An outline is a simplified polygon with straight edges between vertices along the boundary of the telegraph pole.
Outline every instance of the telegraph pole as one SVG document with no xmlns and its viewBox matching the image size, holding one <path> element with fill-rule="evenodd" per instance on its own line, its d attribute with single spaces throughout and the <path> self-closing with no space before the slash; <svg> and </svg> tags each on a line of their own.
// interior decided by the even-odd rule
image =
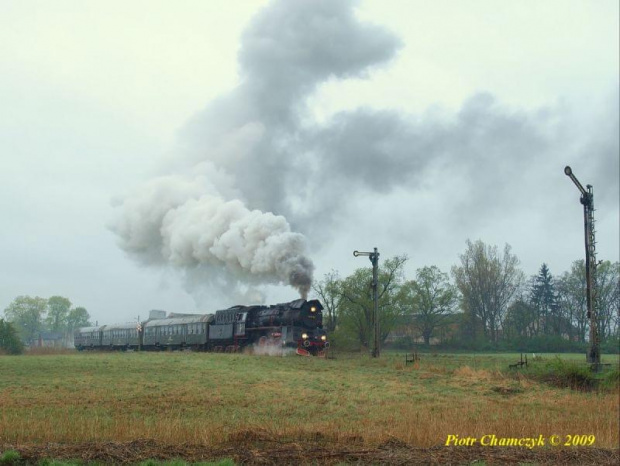
<svg viewBox="0 0 620 466">
<path fill-rule="evenodd" d="M 355 257 L 362 256 L 368 256 L 373 266 L 373 277 L 372 281 L 373 297 L 373 308 L 374 331 L 374 344 L 372 356 L 376 358 L 380 357 L 380 330 L 378 310 L 378 268 L 379 252 L 375 246 L 374 252 L 364 252 L 354 251 L 353 254 Z"/>
<path fill-rule="evenodd" d="M 142 349 L 142 340 L 141 335 L 143 328 L 142 330 L 142 325 L 140 320 L 140 316 L 138 314 L 137 318 L 137 322 L 136 329 L 138 340 L 138 351 L 140 352 Z"/>
<path fill-rule="evenodd" d="M 585 248 L 586 285 L 587 307 L 587 316 L 590 321 L 590 330 L 589 334 L 590 342 L 590 348 L 587 357 L 587 362 L 594 364 L 597 368 L 600 363 L 600 354 L 596 298 L 596 271 L 597 265 L 595 243 L 594 215 L 593 194 L 593 189 L 592 185 L 587 185 L 587 190 L 584 188 L 574 175 L 570 166 L 566 166 L 564 170 L 565 174 L 570 177 L 581 193 L 580 202 L 583 206 L 584 216 Z"/>
</svg>

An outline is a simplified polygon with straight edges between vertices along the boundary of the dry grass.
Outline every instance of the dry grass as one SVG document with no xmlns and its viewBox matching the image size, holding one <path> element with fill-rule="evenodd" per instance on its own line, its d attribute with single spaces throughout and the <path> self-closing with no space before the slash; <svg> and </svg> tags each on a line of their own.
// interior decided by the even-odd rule
<svg viewBox="0 0 620 466">
<path fill-rule="evenodd" d="M 379 362 L 363 358 L 327 360 L 218 354 L 144 353 L 103 354 L 92 353 L 35 357 L 0 357 L 0 446 L 49 443 L 131 442 L 137 439 L 148 439 L 165 445 L 186 444 L 209 446 L 225 445 L 257 436 L 256 440 L 273 438 L 288 442 L 315 440 L 332 444 L 374 447 L 396 440 L 415 447 L 432 447 L 444 445 L 447 435 L 480 437 L 487 434 L 503 437 L 530 437 L 575 434 L 595 434 L 597 448 L 619 448 L 619 393 L 586 393 L 549 387 L 532 381 L 510 377 L 488 365 L 452 367 L 453 360 L 422 360 L 416 368 L 388 356 Z"/>
<path fill-rule="evenodd" d="M 284 464 L 314 465 L 371 464 L 399 465 L 438 464 L 515 464 L 599 466 L 616 466 L 620 461 L 619 452 L 597 448 L 563 449 L 542 449 L 532 450 L 514 447 L 498 448 L 473 447 L 469 448 L 454 448 L 446 447 L 416 448 L 394 439 L 374 447 L 355 445 L 337 445 L 311 439 L 295 442 L 286 442 L 248 431 L 246 438 L 240 435 L 231 444 L 214 447 L 191 444 L 163 444 L 150 440 L 139 440 L 128 442 L 97 442 L 82 444 L 21 445 L 18 452 L 14 450 L 26 464 L 36 464 L 50 458 L 69 460 L 74 465 L 76 460 L 88 464 L 154 464 L 153 459 L 168 461 L 163 465 L 180 466 L 187 463 L 177 461 L 181 458 L 185 461 L 207 465 L 229 466 L 233 460 L 239 464 L 279 465 Z M 201 463 L 205 461 L 221 460 L 217 463 Z"/>
</svg>

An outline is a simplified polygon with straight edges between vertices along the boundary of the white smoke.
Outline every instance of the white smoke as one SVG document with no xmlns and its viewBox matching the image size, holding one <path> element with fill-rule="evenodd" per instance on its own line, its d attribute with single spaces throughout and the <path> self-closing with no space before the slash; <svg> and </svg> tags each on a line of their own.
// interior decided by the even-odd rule
<svg viewBox="0 0 620 466">
<path fill-rule="evenodd" d="M 193 177 L 176 175 L 157 178 L 145 183 L 123 202 L 119 219 L 111 228 L 119 235 L 121 247 L 140 261 L 147 264 L 167 264 L 188 270 L 200 266 L 222 271 L 221 276 L 229 275 L 241 281 L 267 283 L 286 283 L 298 289 L 302 297 L 306 296 L 312 281 L 313 264 L 306 256 L 306 242 L 302 234 L 292 232 L 288 223 L 284 217 L 247 208 L 240 200 L 225 200 L 212 181 L 214 172 L 211 179 L 201 175 Z"/>
<path fill-rule="evenodd" d="M 277 357 L 284 357 L 291 356 L 296 354 L 295 349 L 288 347 L 284 347 L 280 345 L 264 345 L 254 344 L 251 348 L 251 354 L 255 355 Z"/>
</svg>

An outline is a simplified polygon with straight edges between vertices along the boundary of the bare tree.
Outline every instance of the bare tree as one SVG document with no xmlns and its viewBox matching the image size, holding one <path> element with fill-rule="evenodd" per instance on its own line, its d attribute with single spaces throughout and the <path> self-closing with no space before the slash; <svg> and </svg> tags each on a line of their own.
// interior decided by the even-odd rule
<svg viewBox="0 0 620 466">
<path fill-rule="evenodd" d="M 501 328 L 501 324 L 511 301 L 524 280 L 524 273 L 518 268 L 519 262 L 517 257 L 511 253 L 511 248 L 507 243 L 501 256 L 496 246 L 488 246 L 480 240 L 473 243 L 468 239 L 466 252 L 460 256 L 461 265 L 452 267 L 452 272 L 457 286 L 462 296 L 461 304 L 470 321 L 471 337 L 475 338 L 475 322 L 478 318 L 483 324 L 484 336 L 494 342 L 498 341 L 498 333 Z"/>
<path fill-rule="evenodd" d="M 338 324 L 338 319 L 343 298 L 340 288 L 340 279 L 337 271 L 333 270 L 323 276 L 323 280 L 314 283 L 312 287 L 324 307 L 324 327 L 327 332 L 333 332 L 336 328 Z"/>
<path fill-rule="evenodd" d="M 569 331 L 569 336 L 571 340 L 576 339 L 581 342 L 585 341 L 588 326 L 587 309 L 585 263 L 582 259 L 572 262 L 571 270 L 563 274 L 558 282 L 558 294 L 560 309 L 565 318 L 571 323 Z"/>
<path fill-rule="evenodd" d="M 597 268 L 597 302 L 599 326 L 599 330 L 601 338 L 606 339 L 617 336 L 618 326 L 618 321 L 620 317 L 620 262 L 603 261 Z"/>
</svg>

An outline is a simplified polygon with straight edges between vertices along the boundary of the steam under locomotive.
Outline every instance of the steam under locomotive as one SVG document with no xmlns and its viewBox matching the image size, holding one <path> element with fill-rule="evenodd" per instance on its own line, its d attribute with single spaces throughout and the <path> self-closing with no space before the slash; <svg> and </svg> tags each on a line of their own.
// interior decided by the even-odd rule
<svg viewBox="0 0 620 466">
<path fill-rule="evenodd" d="M 132 349 L 155 350 L 178 349 L 190 349 L 221 352 L 236 352 L 251 346 L 262 348 L 280 350 L 286 348 L 294 348 L 297 354 L 308 356 L 325 356 L 329 344 L 322 325 L 322 311 L 323 307 L 319 301 L 299 299 L 291 302 L 272 305 L 236 306 L 210 314 L 180 314 L 172 313 L 166 317 L 164 313 L 152 312 L 148 320 L 123 324 L 116 324 L 76 329 L 74 336 L 74 344 L 77 350 L 99 349 L 122 350 Z"/>
</svg>

